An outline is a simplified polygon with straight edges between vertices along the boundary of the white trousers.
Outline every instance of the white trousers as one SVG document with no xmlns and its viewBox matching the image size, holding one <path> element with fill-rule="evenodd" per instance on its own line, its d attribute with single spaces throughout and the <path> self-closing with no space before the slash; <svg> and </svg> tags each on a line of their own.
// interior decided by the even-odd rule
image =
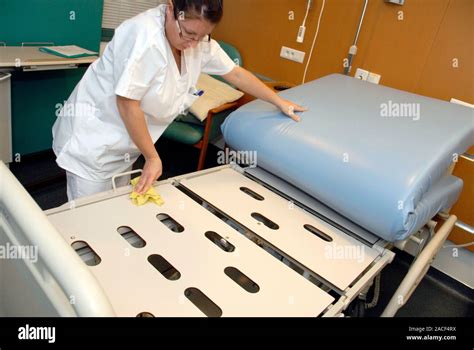
<svg viewBox="0 0 474 350">
<path fill-rule="evenodd" d="M 67 183 L 67 193 L 68 201 L 70 201 L 102 192 L 112 190 L 112 180 L 108 179 L 103 181 L 96 181 L 85 179 L 73 173 L 66 171 Z M 130 184 L 131 175 L 121 177 L 116 179 L 116 186 L 119 187 L 125 186 Z M 132 167 L 131 167 L 124 172 L 132 171 Z"/>
</svg>

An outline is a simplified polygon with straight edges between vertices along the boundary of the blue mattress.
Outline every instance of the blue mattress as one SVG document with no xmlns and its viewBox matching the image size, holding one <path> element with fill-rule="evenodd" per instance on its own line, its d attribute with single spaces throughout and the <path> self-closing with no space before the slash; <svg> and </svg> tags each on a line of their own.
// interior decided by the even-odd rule
<svg viewBox="0 0 474 350">
<path fill-rule="evenodd" d="M 301 114 L 302 122 L 296 123 L 286 117 L 271 104 L 257 100 L 242 107 L 230 115 L 222 127 L 225 141 L 233 150 L 257 152 L 257 165 L 294 185 L 369 231 L 388 241 L 396 241 L 404 239 L 415 232 L 439 211 L 451 207 L 456 201 L 462 189 L 463 181 L 446 173 L 453 160 L 453 154 L 463 154 L 474 142 L 474 110 L 447 102 L 365 82 L 338 74 L 334 74 L 280 93 L 282 97 L 307 107 L 308 111 Z"/>
</svg>

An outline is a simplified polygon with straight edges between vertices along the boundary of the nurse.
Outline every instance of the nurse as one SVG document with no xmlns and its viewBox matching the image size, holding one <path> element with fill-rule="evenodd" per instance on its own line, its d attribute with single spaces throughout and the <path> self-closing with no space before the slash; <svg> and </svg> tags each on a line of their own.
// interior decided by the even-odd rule
<svg viewBox="0 0 474 350">
<path fill-rule="evenodd" d="M 167 4 L 147 11 L 125 22 L 117 28 L 113 39 L 106 48 L 103 55 L 91 65 L 61 110 L 53 128 L 53 148 L 59 166 L 66 170 L 68 199 L 71 200 L 112 189 L 111 179 L 114 175 L 130 170 L 141 153 L 145 157 L 145 163 L 141 179 L 135 188 L 136 192 L 143 193 L 162 175 L 162 162 L 154 144 L 177 115 L 188 109 L 199 96 L 195 87 L 201 72 L 214 75 L 221 75 L 227 81 L 241 90 L 273 104 L 289 117 L 298 121 L 295 111 L 304 111 L 301 107 L 281 98 L 250 73 L 234 63 L 211 37 L 212 31 L 223 15 L 223 0 L 172 0 Z M 128 184 L 130 177 L 124 177 L 116 183 L 120 186 Z"/>
</svg>

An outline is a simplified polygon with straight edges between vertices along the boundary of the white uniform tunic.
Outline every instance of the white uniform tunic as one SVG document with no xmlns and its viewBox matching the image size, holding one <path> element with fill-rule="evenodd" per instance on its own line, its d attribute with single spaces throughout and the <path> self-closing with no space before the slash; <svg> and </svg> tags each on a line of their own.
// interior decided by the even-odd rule
<svg viewBox="0 0 474 350">
<path fill-rule="evenodd" d="M 128 169 L 141 153 L 131 139 L 118 111 L 116 95 L 140 101 L 152 139 L 155 143 L 175 117 L 190 107 L 197 98 L 195 87 L 201 72 L 218 75 L 225 75 L 234 69 L 235 64 L 213 39 L 210 43 L 201 43 L 195 48 L 182 51 L 182 70 L 180 74 L 165 34 L 165 17 L 166 5 L 161 5 L 124 22 L 115 32 L 114 38 L 107 47 L 102 57 L 91 65 L 63 107 L 53 127 L 53 149 L 57 157 L 57 162 L 60 167 L 85 179 L 102 181 Z"/>
</svg>

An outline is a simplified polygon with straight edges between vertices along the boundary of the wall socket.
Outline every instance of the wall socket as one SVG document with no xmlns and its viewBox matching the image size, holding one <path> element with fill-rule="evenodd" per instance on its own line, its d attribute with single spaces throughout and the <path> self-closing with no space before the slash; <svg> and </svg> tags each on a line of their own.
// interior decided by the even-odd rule
<svg viewBox="0 0 474 350">
<path fill-rule="evenodd" d="M 375 73 L 369 72 L 369 77 L 368 75 L 367 81 L 375 84 L 379 84 L 381 77 L 380 75 Z"/>
<path fill-rule="evenodd" d="M 367 80 L 369 75 L 369 71 L 358 68 L 357 69 L 354 77 L 360 80 L 364 80 L 365 81 Z"/>
<path fill-rule="evenodd" d="M 305 52 L 300 51 L 283 46 L 281 50 L 280 56 L 283 58 L 300 63 L 303 63 L 305 58 Z"/>
<path fill-rule="evenodd" d="M 360 80 L 362 80 L 370 82 L 375 84 L 379 84 L 381 77 L 379 74 L 373 73 L 363 69 L 358 68 L 355 73 L 354 77 Z"/>
</svg>

